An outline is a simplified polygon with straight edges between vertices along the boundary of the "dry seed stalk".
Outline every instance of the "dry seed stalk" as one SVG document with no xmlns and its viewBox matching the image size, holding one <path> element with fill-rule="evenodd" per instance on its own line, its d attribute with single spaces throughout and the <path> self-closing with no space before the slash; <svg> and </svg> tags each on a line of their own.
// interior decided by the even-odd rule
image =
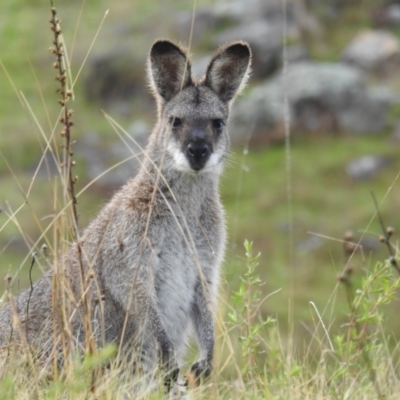
<svg viewBox="0 0 400 400">
<path fill-rule="evenodd" d="M 61 165 L 64 169 L 67 186 L 67 190 L 71 199 L 74 222 L 74 226 L 75 236 L 77 236 L 78 212 L 77 214 L 77 201 L 74 188 L 77 178 L 73 176 L 73 167 L 76 162 L 72 159 L 73 155 L 73 143 L 71 139 L 71 128 L 73 125 L 72 116 L 74 111 L 69 108 L 69 100 L 73 94 L 68 88 L 68 79 L 64 56 L 64 48 L 61 36 L 62 32 L 60 26 L 61 20 L 55 16 L 57 13 L 55 7 L 51 6 L 52 17 L 50 21 L 51 29 L 54 33 L 54 39 L 53 43 L 54 47 L 50 48 L 50 52 L 56 55 L 56 62 L 52 65 L 59 71 L 55 79 L 60 82 L 60 87 L 57 91 L 61 97 L 59 103 L 62 107 L 62 116 L 60 121 L 63 126 L 61 134 L 65 141 L 63 148 L 63 161 Z"/>
<path fill-rule="evenodd" d="M 73 221 L 73 230 L 77 248 L 79 268 L 80 269 L 82 290 L 82 303 L 84 312 L 86 339 L 86 352 L 89 354 L 94 354 L 95 346 L 93 339 L 90 312 L 90 303 L 86 288 L 90 283 L 85 277 L 82 259 L 82 249 L 79 242 L 78 223 L 77 200 L 75 193 L 75 184 L 78 178 L 73 175 L 73 168 L 75 165 L 73 158 L 73 142 L 71 138 L 71 127 L 74 125 L 72 119 L 73 112 L 69 107 L 69 102 L 73 92 L 68 87 L 68 82 L 67 69 L 65 59 L 65 52 L 62 38 L 61 21 L 57 16 L 56 9 L 51 1 L 51 14 L 50 27 L 54 34 L 53 46 L 49 51 L 56 55 L 56 60 L 52 66 L 59 71 L 55 79 L 60 83 L 60 87 L 57 91 L 61 97 L 59 103 L 62 108 L 62 115 L 59 122 L 64 126 L 61 135 L 64 139 L 63 152 L 63 161 L 61 165 L 63 169 L 67 191 L 71 200 L 72 215 Z"/>
<path fill-rule="evenodd" d="M 371 195 L 373 199 L 375 205 L 376 211 L 383 234 L 380 238 L 380 241 L 386 245 L 388 249 L 390 255 L 389 259 L 390 263 L 395 270 L 400 276 L 400 266 L 399 266 L 390 240 L 394 232 L 394 228 L 390 227 L 385 228 L 385 224 L 384 223 L 383 218 L 380 212 L 378 203 L 375 194 L 371 190 Z"/>
</svg>

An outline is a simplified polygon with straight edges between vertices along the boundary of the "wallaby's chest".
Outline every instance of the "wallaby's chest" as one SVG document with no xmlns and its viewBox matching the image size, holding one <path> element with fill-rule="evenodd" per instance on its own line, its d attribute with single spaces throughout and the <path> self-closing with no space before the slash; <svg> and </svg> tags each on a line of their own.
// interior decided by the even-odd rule
<svg viewBox="0 0 400 400">
<path fill-rule="evenodd" d="M 158 305 L 161 310 L 170 336 L 179 338 L 188 325 L 195 294 L 195 287 L 204 279 L 209 282 L 217 279 L 220 261 L 222 256 L 224 241 L 224 228 L 222 210 L 220 213 L 218 201 L 212 204 L 208 204 L 208 209 L 200 208 L 196 210 L 171 208 L 169 214 L 165 216 L 163 223 L 163 238 L 156 250 L 157 258 L 155 264 L 154 282 L 157 296 Z"/>
<path fill-rule="evenodd" d="M 156 269 L 156 277 L 160 276 L 159 282 L 163 282 L 163 278 L 167 278 L 174 285 L 180 285 L 190 292 L 200 276 L 208 277 L 213 269 L 218 268 L 217 256 L 222 250 L 223 233 L 222 235 L 223 225 L 222 216 L 218 219 L 212 217 L 218 210 L 208 210 L 206 213 L 204 209 L 193 211 L 187 210 L 183 211 L 177 208 L 171 210 L 164 218 L 160 236 L 163 239 L 158 243 Z"/>
</svg>

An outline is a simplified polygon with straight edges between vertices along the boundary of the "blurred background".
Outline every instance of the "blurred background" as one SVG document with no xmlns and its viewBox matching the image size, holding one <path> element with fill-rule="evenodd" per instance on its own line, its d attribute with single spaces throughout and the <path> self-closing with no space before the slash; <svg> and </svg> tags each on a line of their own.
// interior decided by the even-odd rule
<svg viewBox="0 0 400 400">
<path fill-rule="evenodd" d="M 232 153 L 222 180 L 222 197 L 228 220 L 229 242 L 222 283 L 224 301 L 229 302 L 245 270 L 243 241 L 247 238 L 261 255 L 258 271 L 264 282 L 263 297 L 275 292 L 262 303 L 261 314 L 276 316 L 283 332 L 294 332 L 300 349 L 309 337 L 315 314 L 309 303 L 314 303 L 330 329 L 340 330 L 346 318 L 345 295 L 337 282 L 337 277 L 350 261 L 356 282 L 379 261 L 389 257 L 388 250 L 377 240 L 382 233 L 371 192 L 375 193 L 384 222 L 399 231 L 400 165 L 400 0 L 287 0 L 285 7 L 281 0 L 158 1 L 136 0 L 60 0 L 55 2 L 63 31 L 74 85 L 74 128 L 77 192 L 94 180 L 79 198 L 80 228 L 84 228 L 118 188 L 137 171 L 138 163 L 131 160 L 98 178 L 107 169 L 130 156 L 131 152 L 104 116 L 108 114 L 143 146 L 156 120 L 154 101 L 148 91 L 145 68 L 147 54 L 154 40 L 161 37 L 190 44 L 195 74 L 201 76 L 214 49 L 221 44 L 235 40 L 248 40 L 253 50 L 253 72 L 249 85 L 233 107 L 231 123 Z M 50 232 L 33 248 L 58 206 L 54 193 L 58 174 L 56 163 L 46 148 L 44 136 L 51 139 L 54 149 L 61 145 L 56 73 L 52 65 L 55 60 L 49 52 L 53 38 L 49 28 L 50 4 L 41 0 L 6 0 L 0 4 L 0 226 L 0 277 L 20 270 L 17 291 L 27 286 L 31 253 L 53 238 Z M 400 320 L 390 317 L 398 314 L 400 305 L 394 302 L 387 311 L 387 330 L 399 337 Z M 359 244 L 358 248 L 343 241 L 345 234 L 348 240 Z M 33 274 L 37 278 L 42 272 L 34 267 Z M 46 161 L 36 170 L 44 153 Z M 286 140 L 290 127 L 290 147 Z"/>
</svg>

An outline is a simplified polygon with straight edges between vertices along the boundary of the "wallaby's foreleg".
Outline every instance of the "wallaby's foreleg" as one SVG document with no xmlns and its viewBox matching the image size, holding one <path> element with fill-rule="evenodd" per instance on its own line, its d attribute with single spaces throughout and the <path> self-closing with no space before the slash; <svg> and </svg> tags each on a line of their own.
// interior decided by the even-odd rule
<svg viewBox="0 0 400 400">
<path fill-rule="evenodd" d="M 199 384 L 201 378 L 206 378 L 211 374 L 213 363 L 213 357 L 215 342 L 215 317 L 211 307 L 212 302 L 209 297 L 209 287 L 207 287 L 207 282 L 199 282 L 196 287 L 194 303 L 192 309 L 192 316 L 196 334 L 199 343 L 200 353 L 200 359 L 192 366 L 191 371 L 194 375 L 197 384 Z"/>
<path fill-rule="evenodd" d="M 148 322 L 151 328 L 151 332 L 154 332 L 155 338 L 158 343 L 160 349 L 161 355 L 161 360 L 165 373 L 164 384 L 168 392 L 170 390 L 177 379 L 179 374 L 179 369 L 178 364 L 176 360 L 174 348 L 170 340 L 162 323 L 157 309 L 155 305 L 151 305 L 148 309 Z"/>
</svg>

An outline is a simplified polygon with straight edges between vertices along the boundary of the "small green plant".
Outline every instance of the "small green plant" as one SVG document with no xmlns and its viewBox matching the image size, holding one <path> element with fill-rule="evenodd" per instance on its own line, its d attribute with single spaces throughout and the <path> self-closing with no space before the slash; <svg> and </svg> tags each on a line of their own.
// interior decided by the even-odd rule
<svg viewBox="0 0 400 400">
<path fill-rule="evenodd" d="M 271 316 L 264 320 L 260 312 L 260 307 L 263 301 L 261 289 L 263 282 L 255 271 L 259 264 L 260 254 L 253 255 L 253 243 L 246 240 L 244 243 L 246 258 L 246 271 L 241 278 L 240 287 L 233 295 L 232 299 L 236 306 L 228 315 L 231 324 L 237 326 L 240 331 L 239 340 L 244 363 L 242 374 L 250 381 L 254 381 L 256 375 L 262 372 L 264 367 L 259 365 L 257 361 L 259 354 L 265 353 L 263 346 L 264 339 L 262 335 L 265 333 L 265 328 L 275 322 Z"/>
<path fill-rule="evenodd" d="M 378 216 L 385 234 L 379 240 L 388 246 L 390 257 L 384 262 L 377 263 L 374 269 L 366 272 L 360 283 L 360 287 L 356 289 L 352 279 L 353 269 L 349 264 L 338 278 L 340 283 L 344 286 L 349 310 L 348 322 L 343 326 L 347 328 L 347 334 L 335 336 L 336 350 L 340 360 L 340 366 L 333 375 L 332 380 L 351 377 L 365 373 L 374 388 L 377 398 L 385 398 L 385 391 L 386 383 L 379 375 L 377 370 L 380 358 L 386 345 L 386 336 L 382 330 L 383 322 L 386 315 L 384 307 L 388 306 L 396 300 L 400 284 L 398 264 L 391 245 L 390 239 L 394 232 L 393 228 L 385 228 L 378 210 Z M 387 361 L 393 362 L 393 353 Z M 345 239 L 345 247 L 350 243 Z M 348 386 L 345 382 L 344 387 Z"/>
</svg>

